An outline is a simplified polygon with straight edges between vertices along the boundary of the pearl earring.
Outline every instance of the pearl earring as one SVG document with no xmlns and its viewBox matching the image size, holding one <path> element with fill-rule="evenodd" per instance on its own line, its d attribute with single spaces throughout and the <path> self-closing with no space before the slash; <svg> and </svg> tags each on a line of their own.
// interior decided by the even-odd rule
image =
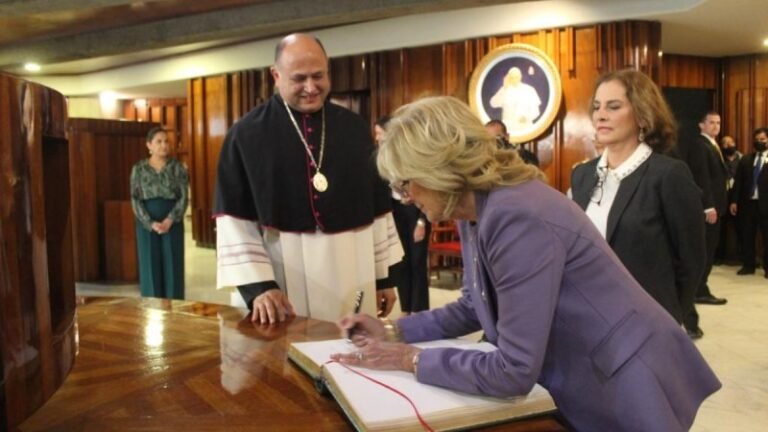
<svg viewBox="0 0 768 432">
<path fill-rule="evenodd" d="M 638 141 L 641 143 L 645 143 L 645 139 L 644 128 L 641 127 L 639 131 L 638 137 Z"/>
</svg>

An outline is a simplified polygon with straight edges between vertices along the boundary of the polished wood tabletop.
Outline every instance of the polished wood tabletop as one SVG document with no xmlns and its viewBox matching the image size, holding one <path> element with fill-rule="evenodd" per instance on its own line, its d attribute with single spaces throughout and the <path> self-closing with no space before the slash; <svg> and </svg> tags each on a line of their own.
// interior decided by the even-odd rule
<svg viewBox="0 0 768 432">
<path fill-rule="evenodd" d="M 269 326 L 254 325 L 245 317 L 246 311 L 228 306 L 173 300 L 129 298 L 94 298 L 80 297 L 77 310 L 77 355 L 74 367 L 62 386 L 45 405 L 18 428 L 22 431 L 167 431 L 178 430 L 201 431 L 350 431 L 354 429 L 334 400 L 317 392 L 311 379 L 286 358 L 290 342 L 338 338 L 339 332 L 333 323 L 297 317 L 284 324 Z M 484 429 L 488 431 L 566 431 L 554 418 L 544 416 Z"/>
</svg>

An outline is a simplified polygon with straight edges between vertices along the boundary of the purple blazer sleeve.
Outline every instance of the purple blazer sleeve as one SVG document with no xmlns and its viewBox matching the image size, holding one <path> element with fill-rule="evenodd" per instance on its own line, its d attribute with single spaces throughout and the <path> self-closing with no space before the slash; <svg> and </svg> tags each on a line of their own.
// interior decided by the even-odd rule
<svg viewBox="0 0 768 432">
<path fill-rule="evenodd" d="M 412 328 L 425 325 L 420 337 L 438 336 L 429 330 L 439 328 L 438 321 L 446 328 L 457 329 L 466 312 L 477 319 L 470 297 L 474 294 L 476 303 L 479 293 L 472 288 L 491 290 L 495 287 L 498 315 L 495 332 L 498 336 L 496 344 L 500 350 L 490 353 L 450 349 L 430 349 L 421 353 L 418 380 L 425 383 L 457 389 L 467 392 L 498 396 L 524 395 L 530 391 L 539 377 L 546 352 L 548 337 L 554 317 L 565 260 L 565 252 L 557 237 L 547 224 L 522 212 L 511 212 L 507 208 L 488 209 L 477 234 L 478 270 L 471 269 L 472 262 L 465 259 L 466 293 L 461 302 L 430 314 L 417 321 L 415 315 L 412 320 L 403 322 L 403 334 L 410 334 Z M 464 239 L 463 247 L 474 249 L 473 239 Z M 492 313 L 480 310 L 479 315 Z M 474 274 L 482 275 L 475 281 Z"/>
<path fill-rule="evenodd" d="M 470 293 L 463 287 L 461 297 L 455 302 L 440 308 L 399 319 L 398 324 L 405 342 L 411 343 L 458 337 L 480 330 L 481 326 L 475 314 Z"/>
</svg>

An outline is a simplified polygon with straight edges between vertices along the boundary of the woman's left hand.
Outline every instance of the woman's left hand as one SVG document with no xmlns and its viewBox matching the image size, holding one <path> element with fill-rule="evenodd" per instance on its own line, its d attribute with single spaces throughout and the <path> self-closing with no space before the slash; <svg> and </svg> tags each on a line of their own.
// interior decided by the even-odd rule
<svg viewBox="0 0 768 432">
<path fill-rule="evenodd" d="M 159 230 L 155 230 L 160 234 L 164 234 L 168 232 L 173 224 L 173 219 L 169 218 L 165 218 L 159 225 Z"/>
<path fill-rule="evenodd" d="M 357 351 L 349 353 L 337 353 L 331 355 L 331 359 L 352 366 L 358 366 L 372 369 L 385 370 L 400 370 L 410 372 L 414 372 L 413 357 L 422 350 L 414 346 L 402 343 L 396 343 L 386 342 L 365 338 L 363 342 L 356 344 L 359 348 Z"/>
</svg>

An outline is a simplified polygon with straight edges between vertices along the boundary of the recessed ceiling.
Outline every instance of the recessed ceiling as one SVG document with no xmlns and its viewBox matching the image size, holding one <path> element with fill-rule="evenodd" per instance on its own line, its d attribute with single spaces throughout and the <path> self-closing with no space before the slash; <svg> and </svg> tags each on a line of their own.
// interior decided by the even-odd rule
<svg viewBox="0 0 768 432">
<path fill-rule="evenodd" d="M 145 97 L 184 96 L 186 78 L 268 65 L 276 37 L 294 31 L 312 31 L 322 36 L 333 55 L 343 55 L 519 31 L 629 19 L 659 20 L 662 24 L 662 49 L 666 53 L 719 57 L 768 51 L 762 42 L 768 37 L 768 0 L 543 0 L 537 1 L 469 0 L 170 0 L 141 2 L 125 0 L 0 0 L 0 70 L 37 80 L 70 95 L 88 95 L 105 88 L 118 89 L 126 96 Z M 41 75 L 33 76 L 21 68 L 25 61 L 35 61 L 43 65 Z"/>
<path fill-rule="evenodd" d="M 201 42 L 209 46 L 240 41 L 264 39 L 296 31 L 322 28 L 406 15 L 484 5 L 521 2 L 522 0 L 284 0 L 171 0 L 155 1 L 105 0 L 0 0 L 0 70 L 19 73 L 25 61 L 46 65 L 47 74 L 86 73 L 105 67 L 115 67 L 138 60 L 168 56 L 167 48 L 174 48 L 173 52 L 189 52 L 198 48 Z"/>
<path fill-rule="evenodd" d="M 768 35 L 768 0 L 705 0 L 699 5 L 683 12 L 654 15 L 648 17 L 662 22 L 662 47 L 664 52 L 700 56 L 719 57 L 768 52 L 768 47 L 763 46 L 762 42 Z"/>
</svg>

